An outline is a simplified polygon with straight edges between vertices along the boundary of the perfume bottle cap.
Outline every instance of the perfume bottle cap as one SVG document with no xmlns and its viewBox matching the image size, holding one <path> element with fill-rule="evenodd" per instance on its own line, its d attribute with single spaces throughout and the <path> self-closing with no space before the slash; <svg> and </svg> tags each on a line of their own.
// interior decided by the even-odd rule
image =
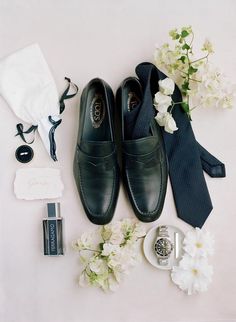
<svg viewBox="0 0 236 322">
<path fill-rule="evenodd" d="M 47 203 L 48 217 L 60 217 L 60 203 Z"/>
</svg>

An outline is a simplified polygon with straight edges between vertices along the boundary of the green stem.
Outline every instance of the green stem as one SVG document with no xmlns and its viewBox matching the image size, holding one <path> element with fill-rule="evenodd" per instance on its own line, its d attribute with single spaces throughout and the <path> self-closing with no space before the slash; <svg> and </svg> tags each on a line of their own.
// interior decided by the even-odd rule
<svg viewBox="0 0 236 322">
<path fill-rule="evenodd" d="M 192 31 L 192 38 L 190 43 L 190 47 L 192 47 L 192 45 L 194 38 L 194 33 Z"/>
<path fill-rule="evenodd" d="M 85 248 L 80 251 L 82 251 L 86 250 L 84 251 L 90 251 L 94 252 L 101 253 L 101 251 L 88 248 Z"/>
<path fill-rule="evenodd" d="M 177 68 L 178 71 L 188 76 L 190 75 L 188 73 Z M 200 82 L 201 84 L 201 81 L 196 79 L 192 78 L 189 77 L 188 79 L 192 81 Z M 181 77 L 183 77 L 182 75 Z"/>
<path fill-rule="evenodd" d="M 207 55 L 201 58 L 197 59 L 193 61 L 191 61 L 191 64 L 193 64 L 197 62 L 208 58 L 209 54 L 209 52 Z"/>
<path fill-rule="evenodd" d="M 176 70 L 177 70 L 182 73 L 186 75 L 188 75 L 188 73 L 177 68 Z"/>
<path fill-rule="evenodd" d="M 201 81 L 196 79 L 190 78 L 189 76 L 189 80 L 201 83 Z"/>
<path fill-rule="evenodd" d="M 177 102 L 175 102 L 171 101 L 173 102 L 172 105 L 172 106 L 183 103 L 183 101 Z"/>
<path fill-rule="evenodd" d="M 196 108 L 200 106 L 200 105 L 201 104 L 197 105 L 191 108 L 190 111 L 190 112 Z"/>
</svg>

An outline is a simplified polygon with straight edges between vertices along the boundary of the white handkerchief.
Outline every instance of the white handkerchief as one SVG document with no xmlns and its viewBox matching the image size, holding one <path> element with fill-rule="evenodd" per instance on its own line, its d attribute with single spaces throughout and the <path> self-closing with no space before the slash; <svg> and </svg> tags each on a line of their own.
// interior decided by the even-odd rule
<svg viewBox="0 0 236 322">
<path fill-rule="evenodd" d="M 60 170 L 53 168 L 21 168 L 16 171 L 16 175 L 14 183 L 14 192 L 17 198 L 26 200 L 47 199 L 52 199 L 61 197 L 64 187 L 61 178 Z"/>
</svg>

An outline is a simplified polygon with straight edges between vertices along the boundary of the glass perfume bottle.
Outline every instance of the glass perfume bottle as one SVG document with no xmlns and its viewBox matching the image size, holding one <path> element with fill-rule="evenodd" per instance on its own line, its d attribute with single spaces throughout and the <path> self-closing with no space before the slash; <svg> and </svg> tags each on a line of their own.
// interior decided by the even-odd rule
<svg viewBox="0 0 236 322">
<path fill-rule="evenodd" d="M 48 217 L 43 219 L 43 227 L 44 249 L 44 255 L 53 256 L 57 256 L 62 255 L 64 254 L 63 243 L 63 219 L 60 214 L 60 203 L 48 203 L 47 206 Z"/>
</svg>

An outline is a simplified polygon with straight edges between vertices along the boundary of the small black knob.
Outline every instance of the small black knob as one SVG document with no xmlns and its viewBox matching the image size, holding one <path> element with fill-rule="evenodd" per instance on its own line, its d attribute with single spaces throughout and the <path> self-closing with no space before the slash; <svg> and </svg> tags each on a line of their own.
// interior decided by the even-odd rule
<svg viewBox="0 0 236 322">
<path fill-rule="evenodd" d="M 26 145 L 22 145 L 18 147 L 15 153 L 15 156 L 18 161 L 22 163 L 27 163 L 31 161 L 34 155 L 33 149 L 30 146 Z"/>
</svg>

